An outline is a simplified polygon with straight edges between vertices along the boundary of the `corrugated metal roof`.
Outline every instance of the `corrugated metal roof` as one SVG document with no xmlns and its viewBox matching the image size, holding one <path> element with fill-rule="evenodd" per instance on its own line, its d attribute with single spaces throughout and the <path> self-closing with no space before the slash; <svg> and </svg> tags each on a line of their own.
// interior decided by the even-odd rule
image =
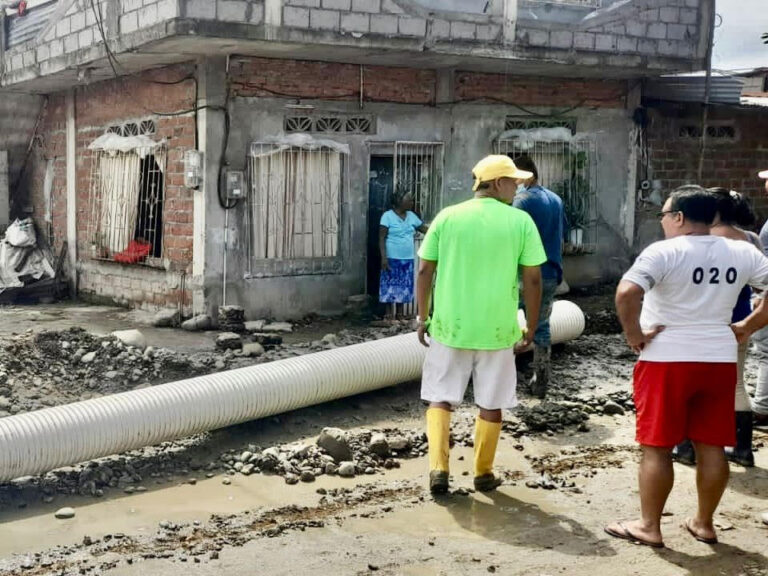
<svg viewBox="0 0 768 576">
<path fill-rule="evenodd" d="M 690 102 L 703 103 L 705 98 L 705 76 L 676 76 L 674 77 L 664 77 L 653 79 L 647 82 L 643 96 L 648 99 L 681 102 Z M 720 76 L 713 76 L 711 80 L 710 99 L 711 103 L 739 105 L 744 81 L 740 78 Z"/>
<path fill-rule="evenodd" d="M 37 37 L 49 21 L 56 9 L 59 0 L 51 0 L 50 2 L 31 8 L 22 16 L 15 15 L 7 19 L 7 49 L 20 45 Z"/>
</svg>

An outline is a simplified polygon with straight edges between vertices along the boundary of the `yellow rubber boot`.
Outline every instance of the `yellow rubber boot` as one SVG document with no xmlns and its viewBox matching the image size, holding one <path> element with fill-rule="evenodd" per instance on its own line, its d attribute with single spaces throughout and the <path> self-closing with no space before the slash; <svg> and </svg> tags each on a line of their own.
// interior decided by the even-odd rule
<svg viewBox="0 0 768 576">
<path fill-rule="evenodd" d="M 485 420 L 477 416 L 476 423 L 474 449 L 475 488 L 479 491 L 490 491 L 497 487 L 502 483 L 493 475 L 493 465 L 500 435 L 501 429 L 501 423 L 491 422 Z"/>
<path fill-rule="evenodd" d="M 440 408 L 429 408 L 426 415 L 427 421 L 427 431 L 430 477 L 430 491 L 437 494 L 447 492 L 448 488 L 449 468 L 449 444 L 451 412 Z"/>
</svg>

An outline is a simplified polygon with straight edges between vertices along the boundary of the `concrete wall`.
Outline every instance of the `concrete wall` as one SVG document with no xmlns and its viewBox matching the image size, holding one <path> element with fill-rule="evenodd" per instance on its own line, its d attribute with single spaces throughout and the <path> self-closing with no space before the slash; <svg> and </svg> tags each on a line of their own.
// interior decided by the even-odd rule
<svg viewBox="0 0 768 576">
<path fill-rule="evenodd" d="M 272 275 L 268 268 L 256 269 L 257 278 L 248 260 L 248 226 L 244 204 L 229 213 L 227 262 L 228 302 L 244 305 L 250 316 L 299 317 L 311 312 L 341 310 L 348 296 L 365 292 L 367 245 L 368 173 L 371 150 L 389 146 L 396 140 L 445 142 L 444 204 L 456 203 L 471 196 L 471 169 L 476 161 L 494 150 L 494 141 L 504 130 L 506 115 L 520 115 L 519 108 L 490 101 L 506 95 L 489 84 L 487 93 L 473 92 L 471 102 L 462 102 L 459 87 L 446 104 L 408 104 L 414 93 L 405 84 L 390 94 L 388 102 L 365 102 L 362 110 L 354 94 L 341 101 L 312 98 L 313 90 L 329 86 L 325 79 L 332 79 L 331 88 L 343 91 L 343 71 L 329 70 L 327 64 L 315 63 L 325 67 L 323 73 L 305 74 L 303 86 L 289 86 L 294 90 L 303 90 L 301 103 L 314 106 L 314 112 L 361 113 L 374 115 L 378 121 L 375 135 L 322 135 L 349 146 L 349 190 L 342 209 L 341 270 L 328 274 Z M 566 278 L 576 285 L 617 277 L 626 266 L 629 249 L 622 235 L 629 174 L 631 119 L 619 86 L 595 82 L 591 94 L 605 92 L 613 95 L 574 110 L 567 115 L 576 118 L 579 132 L 592 135 L 598 143 L 599 195 L 598 252 L 566 260 Z M 274 84 L 263 85 L 255 81 L 250 96 L 239 74 L 254 62 L 232 62 L 234 97 L 230 105 L 232 130 L 227 155 L 232 168 L 243 168 L 250 143 L 283 133 L 283 117 L 290 109 L 285 106 L 296 101 L 264 96 L 264 89 L 276 91 Z M 532 112 L 545 115 L 560 111 L 571 102 L 580 103 L 579 83 L 559 82 L 559 99 L 549 91 L 549 99 L 542 99 L 542 89 L 535 79 L 508 78 L 510 86 L 517 91 L 517 102 L 529 104 Z M 206 262 L 206 295 L 210 303 L 221 300 L 224 246 L 223 210 L 209 200 L 207 218 L 219 224 L 208 228 L 208 239 L 216 256 Z M 278 62 L 283 74 L 272 81 L 287 91 L 293 66 L 307 63 Z M 366 78 L 376 87 L 375 71 L 366 71 Z M 269 64 L 259 60 L 257 68 L 264 71 Z M 380 71 L 386 77 L 397 71 Z M 529 85 L 529 92 L 523 93 L 523 85 Z"/>
</svg>

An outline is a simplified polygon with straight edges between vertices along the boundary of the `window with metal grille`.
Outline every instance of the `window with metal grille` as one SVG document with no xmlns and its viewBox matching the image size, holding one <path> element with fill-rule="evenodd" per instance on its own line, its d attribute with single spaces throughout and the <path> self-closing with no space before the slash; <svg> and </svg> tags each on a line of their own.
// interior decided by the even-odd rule
<svg viewBox="0 0 768 576">
<path fill-rule="evenodd" d="M 90 194 L 90 212 L 88 231 L 92 258 L 112 260 L 124 263 L 154 263 L 152 259 L 160 259 L 163 255 L 163 218 L 166 150 L 158 147 L 151 150 L 120 152 L 101 150 L 95 151 L 92 164 Z"/>
<path fill-rule="evenodd" d="M 507 116 L 505 123 L 505 130 L 527 130 L 543 128 L 566 128 L 570 130 L 572 135 L 576 133 L 576 118 L 532 118 L 529 116 Z"/>
<path fill-rule="evenodd" d="M 250 197 L 249 206 L 252 264 L 267 260 L 328 259 L 338 257 L 340 242 L 340 207 L 347 178 L 345 155 L 338 150 L 326 146 L 308 148 L 268 143 L 254 143 L 251 147 L 249 162 Z"/>
<path fill-rule="evenodd" d="M 327 133 L 368 134 L 375 133 L 375 122 L 373 117 L 369 116 L 348 116 L 335 114 L 318 116 L 304 115 L 295 116 L 293 115 L 285 116 L 284 121 L 284 131 L 287 133 Z"/>
<path fill-rule="evenodd" d="M 443 190 L 444 146 L 443 142 L 429 142 L 397 141 L 394 148 L 393 169 L 394 193 L 401 196 L 409 193 L 414 198 L 414 211 L 426 222 L 431 222 L 443 206 Z M 415 315 L 417 311 L 415 301 L 404 305 L 403 313 L 410 316 Z M 417 253 L 423 239 L 419 234 L 415 239 L 415 249 Z M 418 275 L 418 266 L 415 266 L 414 274 Z"/>
<path fill-rule="evenodd" d="M 443 199 L 443 156 L 444 144 L 440 142 L 409 142 L 401 141 L 395 143 L 394 156 L 394 192 L 400 195 L 411 194 L 414 200 L 415 209 L 425 221 L 430 221 L 439 211 L 442 207 Z"/>
<path fill-rule="evenodd" d="M 501 139 L 497 144 L 497 152 L 515 157 L 527 154 L 536 164 L 539 176 L 538 180 L 539 184 L 551 190 L 560 196 L 563 201 L 568 227 L 565 234 L 566 253 L 582 253 L 595 251 L 597 243 L 598 208 L 597 203 L 598 175 L 597 149 L 596 142 L 590 139 L 558 139 L 555 131 L 548 133 L 538 133 L 534 129 L 507 140 Z M 537 136 L 546 137 L 538 140 Z"/>
</svg>

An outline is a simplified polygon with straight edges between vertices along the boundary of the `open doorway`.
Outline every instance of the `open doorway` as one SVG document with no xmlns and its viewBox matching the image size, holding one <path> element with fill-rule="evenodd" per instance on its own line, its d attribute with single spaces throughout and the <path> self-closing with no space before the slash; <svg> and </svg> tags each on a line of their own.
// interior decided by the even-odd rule
<svg viewBox="0 0 768 576">
<path fill-rule="evenodd" d="M 385 306 L 379 303 L 379 286 L 381 267 L 381 259 L 379 247 L 379 227 L 382 214 L 389 209 L 394 188 L 394 160 L 393 156 L 370 156 L 369 183 L 368 226 L 367 259 L 367 291 L 373 304 L 373 310 L 376 315 L 383 315 L 385 311 Z"/>
<path fill-rule="evenodd" d="M 378 302 L 381 265 L 381 258 L 379 246 L 379 225 L 382 214 L 391 208 L 391 200 L 395 189 L 400 193 L 410 193 L 414 200 L 414 211 L 425 223 L 429 224 L 443 205 L 443 144 L 438 142 L 395 142 L 391 154 L 383 153 L 370 156 L 369 185 L 367 264 L 367 291 L 374 303 L 373 309 L 375 314 L 384 315 L 386 307 Z M 403 311 L 408 316 L 415 316 L 417 306 L 413 303 L 405 306 Z M 415 241 L 416 252 L 421 244 L 421 235 L 417 234 Z M 418 270 L 418 257 L 414 268 Z"/>
</svg>

